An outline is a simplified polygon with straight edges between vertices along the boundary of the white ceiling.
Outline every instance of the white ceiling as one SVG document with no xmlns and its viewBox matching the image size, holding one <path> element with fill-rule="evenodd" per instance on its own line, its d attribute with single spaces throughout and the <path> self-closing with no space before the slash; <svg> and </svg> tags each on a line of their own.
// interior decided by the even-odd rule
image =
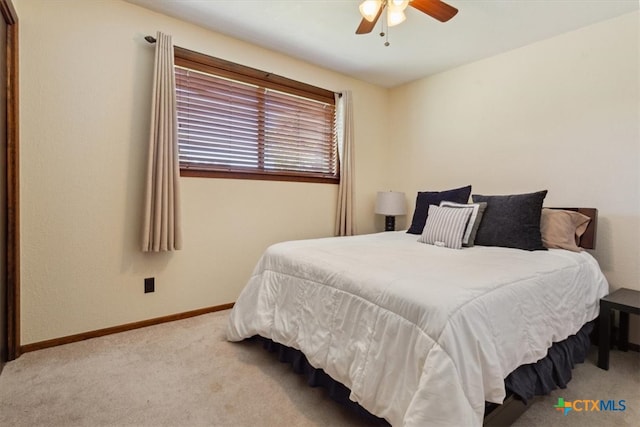
<svg viewBox="0 0 640 427">
<path fill-rule="evenodd" d="M 639 8 L 639 0 L 445 0 L 460 11 L 448 23 L 442 23 L 412 8 L 407 9 L 407 21 L 388 30 L 390 46 L 384 47 L 384 39 L 379 36 L 380 22 L 369 35 L 356 35 L 355 31 L 360 21 L 358 6 L 361 0 L 127 0 L 127 1 L 278 52 L 385 87 L 391 87 L 486 57 L 633 11 Z"/>
</svg>

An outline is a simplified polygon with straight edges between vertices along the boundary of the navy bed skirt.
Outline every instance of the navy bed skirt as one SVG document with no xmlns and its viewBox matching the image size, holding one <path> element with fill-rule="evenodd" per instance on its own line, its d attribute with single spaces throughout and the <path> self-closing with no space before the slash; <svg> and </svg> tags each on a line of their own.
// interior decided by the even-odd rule
<svg viewBox="0 0 640 427">
<path fill-rule="evenodd" d="M 571 378 L 571 372 L 576 363 L 583 363 L 586 358 L 591 343 L 590 334 L 593 329 L 594 322 L 588 322 L 576 334 L 559 343 L 554 343 L 548 352 L 547 356 L 535 363 L 521 366 L 508 375 L 505 381 L 507 396 L 513 396 L 525 404 L 535 396 L 547 395 L 553 390 L 559 388 L 565 389 Z M 252 337 L 261 341 L 264 348 L 273 353 L 277 353 L 278 359 L 282 362 L 290 363 L 294 371 L 305 376 L 310 387 L 323 386 L 331 398 L 355 411 L 371 425 L 380 426 L 389 425 L 385 420 L 373 415 L 357 403 L 349 399 L 350 391 L 346 386 L 334 380 L 321 369 L 317 369 L 311 366 L 303 353 L 295 349 L 282 345 L 260 336 Z M 486 403 L 485 416 L 500 406 L 492 403 Z"/>
</svg>

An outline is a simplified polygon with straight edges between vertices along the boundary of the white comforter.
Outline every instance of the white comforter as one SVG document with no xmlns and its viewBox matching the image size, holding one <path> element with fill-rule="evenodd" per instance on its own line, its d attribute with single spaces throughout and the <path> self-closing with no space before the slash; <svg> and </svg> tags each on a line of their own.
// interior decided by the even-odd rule
<svg viewBox="0 0 640 427">
<path fill-rule="evenodd" d="M 485 401 L 501 403 L 505 397 L 504 378 L 518 366 L 540 360 L 551 345 L 577 332 L 582 325 L 598 316 L 598 299 L 608 293 L 608 285 L 595 259 L 588 252 L 575 253 L 563 250 L 529 251 L 491 247 L 477 247 L 455 250 L 417 243 L 417 236 L 398 231 L 361 236 L 294 241 L 276 244 L 267 249 L 230 314 L 227 336 L 232 342 L 259 335 L 302 351 L 314 367 L 323 369 L 333 378 L 351 389 L 351 397 L 372 413 L 387 420 L 393 425 L 422 426 L 469 426 L 482 424 Z"/>
</svg>

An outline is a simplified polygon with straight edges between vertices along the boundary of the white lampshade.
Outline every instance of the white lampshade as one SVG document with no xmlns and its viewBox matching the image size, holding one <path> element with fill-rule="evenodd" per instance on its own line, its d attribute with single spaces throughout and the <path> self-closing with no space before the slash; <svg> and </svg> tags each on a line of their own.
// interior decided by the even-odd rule
<svg viewBox="0 0 640 427">
<path fill-rule="evenodd" d="M 360 4 L 359 9 L 361 14 L 366 21 L 372 22 L 377 15 L 379 10 L 382 5 L 380 0 L 365 0 Z"/>
<path fill-rule="evenodd" d="M 387 191 L 385 192 L 378 192 L 377 194 L 375 206 L 375 213 L 389 216 L 402 215 L 406 215 L 406 204 L 405 193 L 392 191 Z"/>
<path fill-rule="evenodd" d="M 390 0 L 387 4 L 387 23 L 389 27 L 395 26 L 405 21 L 406 17 L 404 11 L 407 7 L 409 2 L 408 0 Z"/>
<path fill-rule="evenodd" d="M 393 9 L 396 9 L 405 10 L 409 3 L 409 0 L 389 0 L 388 2 L 388 6 Z"/>
<path fill-rule="evenodd" d="M 405 21 L 406 20 L 406 16 L 403 11 L 393 11 L 390 9 L 388 10 L 387 19 L 387 23 L 389 27 L 391 27 L 399 24 Z"/>
</svg>

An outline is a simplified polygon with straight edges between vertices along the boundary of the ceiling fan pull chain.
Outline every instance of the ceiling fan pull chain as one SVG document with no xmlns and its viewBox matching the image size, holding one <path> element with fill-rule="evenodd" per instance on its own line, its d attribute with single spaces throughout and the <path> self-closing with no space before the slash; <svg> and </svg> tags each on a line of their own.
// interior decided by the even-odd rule
<svg viewBox="0 0 640 427">
<path fill-rule="evenodd" d="M 384 31 L 385 27 L 386 20 L 384 19 L 382 20 L 381 21 L 381 32 L 379 33 L 380 37 L 385 37 L 385 41 L 384 46 L 387 47 L 391 44 L 389 42 L 388 39 L 388 30 L 389 32 L 388 22 L 387 25 L 386 32 Z"/>
</svg>

